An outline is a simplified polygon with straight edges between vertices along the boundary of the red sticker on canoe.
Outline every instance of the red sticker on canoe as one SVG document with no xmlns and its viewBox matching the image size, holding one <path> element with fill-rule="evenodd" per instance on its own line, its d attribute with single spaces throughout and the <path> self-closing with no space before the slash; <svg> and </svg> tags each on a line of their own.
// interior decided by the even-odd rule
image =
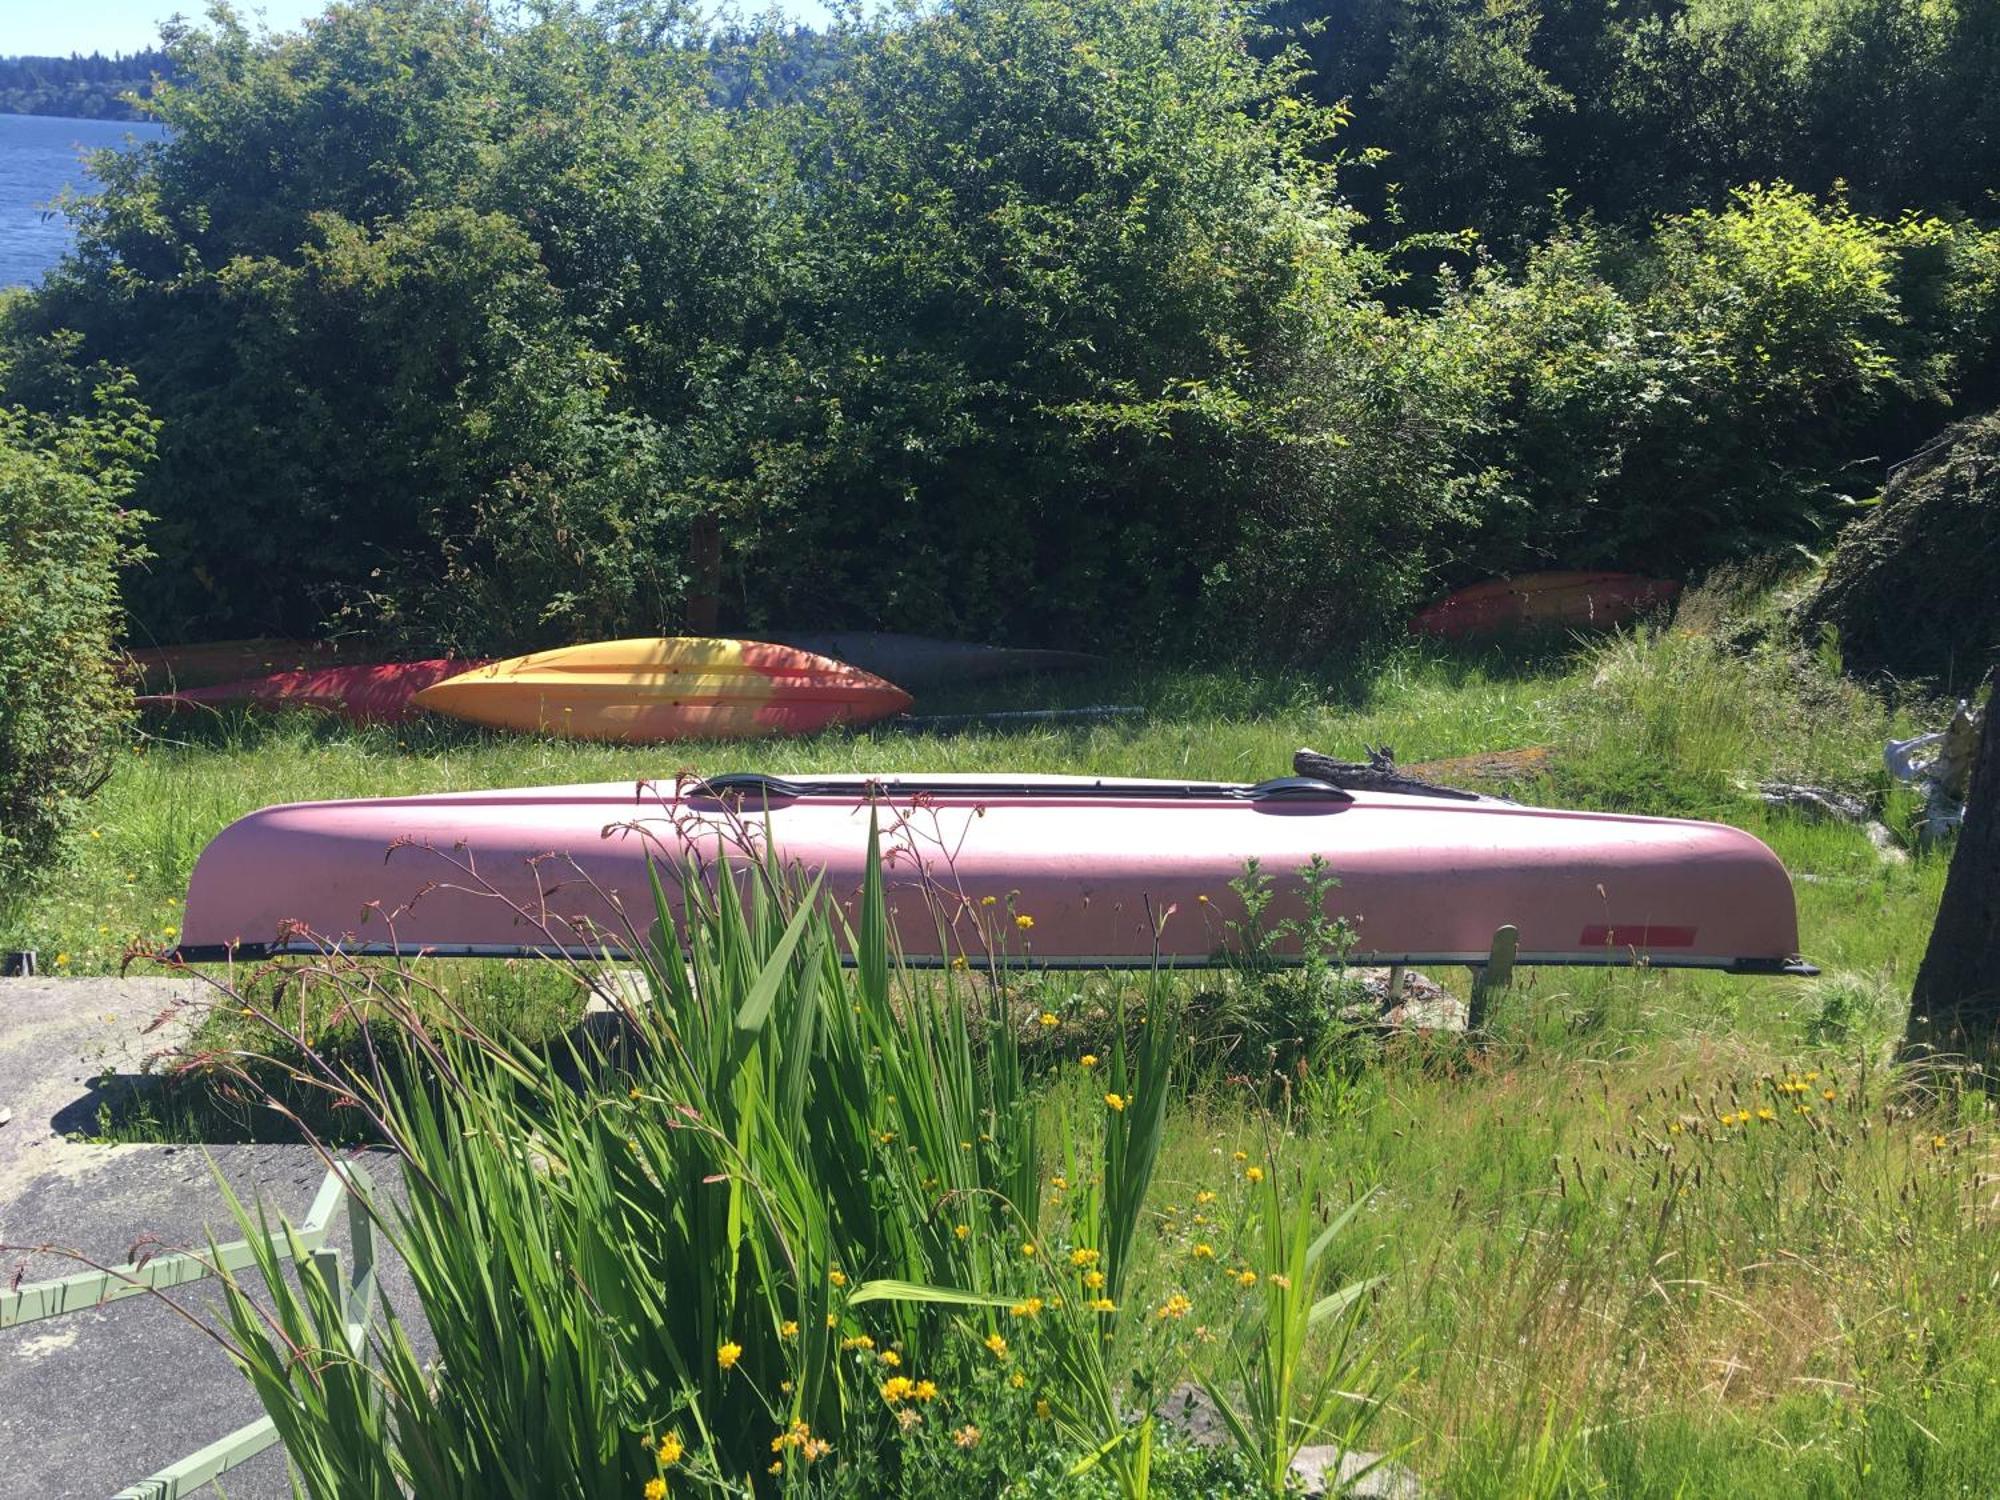
<svg viewBox="0 0 2000 1500">
<path fill-rule="evenodd" d="M 1640 924 L 1592 925 L 1583 929 L 1579 942 L 1581 947 L 1688 948 L 1694 946 L 1697 929 L 1693 927 Z"/>
</svg>

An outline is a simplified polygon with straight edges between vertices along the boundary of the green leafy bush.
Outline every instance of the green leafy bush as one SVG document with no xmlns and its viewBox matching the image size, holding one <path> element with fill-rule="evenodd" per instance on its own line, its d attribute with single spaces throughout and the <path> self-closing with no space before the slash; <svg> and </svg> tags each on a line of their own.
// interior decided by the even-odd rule
<svg viewBox="0 0 2000 1500">
<path fill-rule="evenodd" d="M 51 415 L 0 407 L 0 886 L 12 889 L 45 873 L 85 800 L 103 778 L 129 713 L 130 694 L 117 675 L 114 652 L 123 621 L 119 598 L 119 569 L 136 558 L 140 515 L 124 507 L 140 468 L 152 452 L 154 425 L 133 397 L 131 378 L 101 370 L 80 372 L 67 362 L 65 345 L 40 349 L 48 383 L 67 386 L 71 410 Z"/>
</svg>

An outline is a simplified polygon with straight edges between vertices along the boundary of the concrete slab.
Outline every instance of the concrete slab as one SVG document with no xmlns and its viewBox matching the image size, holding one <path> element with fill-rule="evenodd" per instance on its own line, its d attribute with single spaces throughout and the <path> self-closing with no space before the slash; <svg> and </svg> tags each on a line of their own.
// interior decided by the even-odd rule
<svg viewBox="0 0 2000 1500">
<path fill-rule="evenodd" d="M 325 1172 L 325 1162 L 307 1145 L 100 1146 L 69 1139 L 70 1131 L 90 1128 L 100 1080 L 135 1074 L 149 1055 L 184 1039 L 194 1019 L 196 994 L 179 980 L 0 980 L 0 1106 L 13 1114 L 0 1131 L 0 1246 L 62 1246 L 106 1265 L 125 1262 L 142 1237 L 164 1249 L 193 1248 L 241 1237 L 216 1184 L 218 1172 L 248 1204 L 262 1198 L 273 1212 L 302 1220 Z M 0 1495 L 63 1500 L 106 1496 L 262 1415 L 254 1394 L 199 1324 L 220 1325 L 220 1297 L 214 1283 L 195 1283 L 169 1293 L 193 1317 L 184 1317 L 157 1298 L 145 1296 L 0 1333 Z M 281 1455 L 275 1449 L 223 1478 L 231 1500 L 283 1500 L 290 1495 Z M 0 1251 L 0 1281 L 47 1279 L 84 1268 L 58 1255 Z M 384 1255 L 385 1294 L 405 1313 L 415 1305 L 403 1268 Z M 370 1173 L 390 1192 L 397 1186 L 393 1163 L 371 1156 Z"/>
</svg>

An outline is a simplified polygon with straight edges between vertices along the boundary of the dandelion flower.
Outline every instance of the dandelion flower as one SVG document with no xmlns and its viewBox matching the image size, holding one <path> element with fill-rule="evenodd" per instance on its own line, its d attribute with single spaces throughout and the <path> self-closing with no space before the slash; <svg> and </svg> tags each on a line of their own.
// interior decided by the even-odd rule
<svg viewBox="0 0 2000 1500">
<path fill-rule="evenodd" d="M 1105 1105 L 1115 1112 L 1121 1112 L 1125 1109 L 1127 1101 L 1121 1094 L 1114 1092 L 1107 1092 L 1104 1096 Z"/>
<path fill-rule="evenodd" d="M 1091 1311 L 1106 1314 L 1116 1312 L 1116 1304 L 1107 1297 L 1101 1297 L 1091 1301 L 1088 1305 Z"/>
<path fill-rule="evenodd" d="M 1043 1011 L 1039 1017 L 1039 1024 L 1046 1029 L 1056 1028 L 1060 1023 L 1060 1019 L 1053 1011 Z"/>
<path fill-rule="evenodd" d="M 1100 1258 L 1100 1252 L 1094 1248 L 1080 1247 L 1071 1251 L 1069 1258 L 1073 1266 L 1084 1267 L 1094 1265 Z"/>
<path fill-rule="evenodd" d="M 1178 1292 L 1171 1295 L 1157 1311 L 1156 1316 L 1163 1320 L 1176 1320 L 1184 1318 L 1193 1308 L 1192 1300 Z"/>
<path fill-rule="evenodd" d="M 848 1279 L 844 1273 L 837 1269 L 829 1271 L 829 1281 L 836 1289 L 846 1286 Z"/>
<path fill-rule="evenodd" d="M 1007 1357 L 1008 1349 L 1008 1341 L 998 1333 L 993 1333 L 986 1337 L 984 1344 L 995 1357 L 1003 1360 Z"/>
<path fill-rule="evenodd" d="M 1246 1169 L 1245 1176 L 1248 1182 L 1255 1184 L 1260 1183 L 1264 1180 L 1265 1174 L 1261 1166 L 1252 1165 Z"/>
<path fill-rule="evenodd" d="M 793 1320 L 785 1320 L 781 1325 L 780 1333 L 782 1338 L 790 1339 L 797 1337 L 799 1330 L 799 1324 Z"/>
<path fill-rule="evenodd" d="M 719 1346 L 717 1353 L 718 1366 L 725 1371 L 729 1371 L 737 1364 L 742 1352 L 741 1346 L 733 1341 L 727 1341 Z"/>
<path fill-rule="evenodd" d="M 883 1350 L 878 1357 L 880 1362 L 886 1366 L 893 1368 L 899 1367 L 901 1363 L 901 1356 L 894 1350 Z"/>
<path fill-rule="evenodd" d="M 933 1381 L 926 1379 L 916 1383 L 911 1392 L 912 1399 L 921 1402 L 928 1402 L 936 1399 L 939 1393 L 937 1387 Z"/>
<path fill-rule="evenodd" d="M 643 1491 L 644 1500 L 665 1500 L 667 1493 L 667 1486 L 664 1480 L 657 1476 L 647 1481 Z"/>
<path fill-rule="evenodd" d="M 890 1378 L 881 1385 L 880 1392 L 886 1403 L 893 1406 L 909 1398 L 915 1390 L 915 1383 L 905 1376 L 896 1376 Z"/>
<path fill-rule="evenodd" d="M 1837 1090 L 1831 1087 L 1822 1090 L 1822 1098 L 1827 1101 L 1831 1102 L 1837 1098 Z"/>
<path fill-rule="evenodd" d="M 1240 1150 L 1233 1152 L 1232 1159 L 1237 1163 L 1242 1163 L 1248 1160 L 1247 1152 Z"/>
<path fill-rule="evenodd" d="M 1102 1288 L 1105 1283 L 1104 1273 L 1095 1269 L 1091 1269 L 1084 1274 L 1082 1281 L 1087 1288 L 1094 1290 Z"/>
<path fill-rule="evenodd" d="M 658 1447 L 658 1455 L 660 1463 L 670 1466 L 678 1462 L 684 1453 L 684 1445 L 676 1434 L 669 1434 L 660 1440 Z"/>
<path fill-rule="evenodd" d="M 1100 1063 L 1097 1054 L 1087 1053 L 1080 1056 L 1079 1065 L 1086 1070 L 1094 1069 Z"/>
<path fill-rule="evenodd" d="M 1025 932 L 1032 930 L 1035 924 L 1035 920 L 1032 916 L 1025 913 L 1015 915 L 1014 922 L 1018 930 Z"/>
<path fill-rule="evenodd" d="M 1258 1280 L 1258 1273 L 1248 1268 L 1243 1270 L 1233 1273 L 1239 1285 L 1246 1289 L 1254 1286 Z"/>
<path fill-rule="evenodd" d="M 1190 1253 L 1193 1259 L 1213 1259 L 1215 1255 L 1212 1245 L 1202 1241 L 1192 1247 Z"/>
<path fill-rule="evenodd" d="M 1036 1245 L 1032 1242 L 1024 1242 L 1020 1248 L 1021 1255 L 1025 1258 L 1032 1258 L 1037 1252 Z"/>
<path fill-rule="evenodd" d="M 969 1225 L 962 1223 L 954 1225 L 953 1230 L 955 1237 L 962 1241 L 968 1238 L 970 1233 Z"/>
</svg>

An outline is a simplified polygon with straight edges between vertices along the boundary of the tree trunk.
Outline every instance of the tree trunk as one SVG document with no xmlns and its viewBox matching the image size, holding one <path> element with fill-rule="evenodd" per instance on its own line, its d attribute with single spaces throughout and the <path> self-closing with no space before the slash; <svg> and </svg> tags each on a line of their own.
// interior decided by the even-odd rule
<svg viewBox="0 0 2000 1500">
<path fill-rule="evenodd" d="M 2000 668 L 1989 675 L 1980 741 L 1970 777 L 1966 812 L 1931 938 L 1914 986 L 1908 1040 L 1946 1050 L 1991 1049 L 2000 1039 L 2000 729 L 1995 722 L 1996 700 L 2000 700 Z"/>
</svg>

